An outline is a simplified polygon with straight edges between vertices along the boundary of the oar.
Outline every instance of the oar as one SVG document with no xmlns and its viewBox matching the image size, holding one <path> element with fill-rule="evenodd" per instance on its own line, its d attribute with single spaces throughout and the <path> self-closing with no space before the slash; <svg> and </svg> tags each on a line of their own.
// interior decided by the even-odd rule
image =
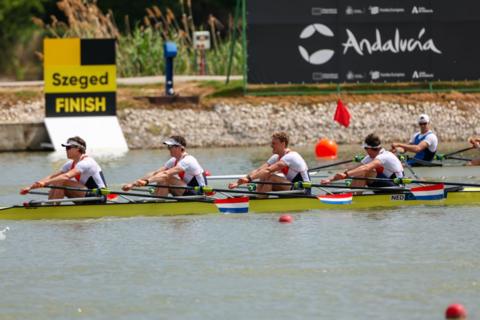
<svg viewBox="0 0 480 320">
<path fill-rule="evenodd" d="M 419 184 L 440 184 L 456 186 L 476 187 L 480 187 L 480 184 L 466 183 L 455 182 L 435 181 L 418 180 L 407 178 L 396 178 L 392 179 L 382 178 L 378 178 L 356 177 L 350 177 L 350 179 L 355 180 L 376 181 L 392 181 L 396 184 L 410 184 L 414 183 Z"/>
<path fill-rule="evenodd" d="M 416 174 L 413 169 L 408 163 L 406 160 L 406 157 L 402 155 L 399 155 L 398 157 L 402 163 L 403 163 L 416 179 L 420 179 Z"/>
<path fill-rule="evenodd" d="M 470 147 L 462 149 L 452 152 L 446 154 L 442 154 L 438 153 L 435 155 L 435 159 L 438 160 L 442 160 L 450 158 L 454 159 L 450 156 L 452 156 L 456 154 L 470 150 L 475 149 L 475 147 L 473 146 Z"/>
<path fill-rule="evenodd" d="M 355 155 L 353 159 L 341 161 L 312 168 L 311 167 L 308 171 L 310 172 L 331 167 L 349 163 L 354 162 L 359 162 L 365 157 L 362 155 Z"/>
<path fill-rule="evenodd" d="M 433 162 L 420 159 L 415 158 L 413 157 L 407 156 L 408 161 L 409 160 L 412 160 L 419 164 L 423 166 L 430 167 L 441 167 L 444 165 L 440 163 L 435 163 Z"/>
<path fill-rule="evenodd" d="M 206 194 L 214 192 L 224 193 L 245 194 L 258 195 L 283 196 L 298 196 L 305 197 L 305 195 L 300 195 L 292 193 L 286 194 L 288 193 L 270 192 L 260 192 L 249 190 L 237 190 L 229 189 L 215 188 L 208 186 L 198 186 L 194 187 L 188 186 L 180 186 L 158 185 L 152 185 L 150 184 L 146 186 L 153 187 L 169 188 L 176 189 L 185 189 L 192 190 L 199 193 L 204 193 Z M 144 190 L 150 192 L 153 190 Z M 296 190 L 299 191 L 301 190 Z"/>
<path fill-rule="evenodd" d="M 453 156 L 449 156 L 448 159 L 450 159 L 464 161 L 469 162 L 467 161 L 472 161 L 472 159 L 470 158 L 466 158 Z"/>
<path fill-rule="evenodd" d="M 106 188 L 85 189 L 79 188 L 60 186 L 45 186 L 46 188 L 59 189 L 78 191 L 91 192 L 91 193 L 100 195 L 107 196 L 111 194 L 119 195 L 132 196 L 144 197 L 149 198 L 160 199 L 180 201 L 199 201 L 199 199 L 189 199 L 176 197 L 166 196 L 160 196 L 141 193 L 126 192 L 113 190 Z"/>
<path fill-rule="evenodd" d="M 103 197 L 81 197 L 77 198 L 71 198 L 59 199 L 39 200 L 32 200 L 23 204 L 25 207 L 53 203 L 58 204 L 56 203 L 67 202 L 74 202 L 76 203 L 81 202 L 85 202 L 100 201 L 104 199 Z"/>
<path fill-rule="evenodd" d="M 456 186 L 476 187 L 480 187 L 480 184 L 466 183 L 453 182 L 435 181 L 430 181 L 416 180 L 408 178 L 396 178 L 394 179 L 393 179 L 395 183 L 400 184 L 423 183 L 421 184 L 440 184 Z"/>
<path fill-rule="evenodd" d="M 390 191 L 409 192 L 409 189 L 402 188 L 386 187 L 373 187 L 347 186 L 343 186 L 327 184 L 318 184 L 307 182 L 298 182 L 292 183 L 284 182 L 286 183 L 280 182 L 271 182 L 253 181 L 249 183 L 258 184 L 278 185 L 289 186 L 293 186 L 299 188 L 305 188 L 305 189 L 313 187 L 320 188 L 343 189 L 362 190 L 385 191 Z"/>
<path fill-rule="evenodd" d="M 467 151 L 472 149 L 476 149 L 475 148 L 474 146 L 470 146 L 470 147 L 458 150 L 458 151 L 451 152 L 444 155 L 444 157 L 449 157 L 456 154 Z"/>
</svg>

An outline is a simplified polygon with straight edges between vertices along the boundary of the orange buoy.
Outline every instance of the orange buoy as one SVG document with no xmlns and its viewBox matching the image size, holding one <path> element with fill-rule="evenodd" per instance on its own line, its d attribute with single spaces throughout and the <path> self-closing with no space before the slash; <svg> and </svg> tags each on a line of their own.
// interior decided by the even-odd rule
<svg viewBox="0 0 480 320">
<path fill-rule="evenodd" d="M 452 304 L 448 306 L 445 312 L 445 318 L 448 319 L 465 319 L 467 315 L 467 313 L 463 305 L 459 304 Z"/>
<path fill-rule="evenodd" d="M 315 153 L 318 158 L 327 159 L 336 159 L 337 157 L 337 151 L 338 147 L 335 141 L 325 138 L 321 138 L 317 143 L 315 149 Z"/>
<path fill-rule="evenodd" d="M 279 219 L 279 222 L 282 223 L 290 223 L 294 220 L 293 219 L 290 215 L 281 215 Z"/>
</svg>

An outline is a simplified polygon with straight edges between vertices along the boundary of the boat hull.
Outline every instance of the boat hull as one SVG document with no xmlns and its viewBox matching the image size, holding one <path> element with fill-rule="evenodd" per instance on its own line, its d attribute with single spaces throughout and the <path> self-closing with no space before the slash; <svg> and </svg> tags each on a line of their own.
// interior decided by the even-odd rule
<svg viewBox="0 0 480 320">
<path fill-rule="evenodd" d="M 220 214 L 215 204 L 211 202 L 193 201 L 189 202 L 172 202 L 120 203 L 85 205 L 36 206 L 32 207 L 16 206 L 4 208 L 0 208 L 0 219 L 5 220 L 69 219 L 84 219 L 108 217 L 160 216 L 202 215 L 209 214 Z M 446 198 L 439 200 L 410 200 L 408 194 L 383 194 L 354 196 L 350 204 L 330 204 L 324 203 L 315 198 L 291 198 L 251 199 L 249 205 L 249 212 L 254 213 L 294 212 L 314 210 L 356 210 L 380 208 L 390 208 L 408 206 L 441 206 L 480 205 L 480 188 L 468 188 L 462 191 L 448 192 Z"/>
</svg>

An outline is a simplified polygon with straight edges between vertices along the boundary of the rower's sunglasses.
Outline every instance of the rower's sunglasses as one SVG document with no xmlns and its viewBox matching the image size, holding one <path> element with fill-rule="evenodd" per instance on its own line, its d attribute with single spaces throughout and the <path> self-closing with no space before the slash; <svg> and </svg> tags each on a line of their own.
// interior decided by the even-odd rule
<svg viewBox="0 0 480 320">
<path fill-rule="evenodd" d="M 372 150 L 378 150 L 381 148 L 374 147 L 376 148 L 370 147 L 364 147 L 365 150 L 371 149 Z"/>
<path fill-rule="evenodd" d="M 180 147 L 177 145 L 168 145 L 167 147 L 169 150 L 175 147 Z"/>
<path fill-rule="evenodd" d="M 66 148 L 65 146 L 66 150 L 69 150 L 73 148 L 78 148 L 74 146 L 66 146 Z"/>
<path fill-rule="evenodd" d="M 418 123 L 420 126 L 425 125 L 427 125 L 427 123 Z"/>
</svg>

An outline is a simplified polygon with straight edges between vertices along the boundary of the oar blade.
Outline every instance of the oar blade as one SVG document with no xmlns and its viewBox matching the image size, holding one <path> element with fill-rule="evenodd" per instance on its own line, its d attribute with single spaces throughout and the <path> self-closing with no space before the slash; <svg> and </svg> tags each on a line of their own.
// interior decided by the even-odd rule
<svg viewBox="0 0 480 320">
<path fill-rule="evenodd" d="M 430 185 L 411 188 L 411 192 L 415 197 L 416 200 L 439 200 L 445 198 L 445 191 L 444 184 L 437 184 L 433 185 Z"/>
<path fill-rule="evenodd" d="M 335 194 L 321 195 L 317 196 L 318 200 L 321 202 L 326 204 L 341 205 L 351 204 L 352 202 L 353 197 L 353 193 L 344 193 L 340 194 Z"/>
<path fill-rule="evenodd" d="M 239 197 L 220 199 L 216 199 L 214 202 L 218 209 L 220 213 L 227 214 L 239 214 L 248 213 L 249 209 L 249 197 L 243 196 L 244 197 Z"/>
</svg>

